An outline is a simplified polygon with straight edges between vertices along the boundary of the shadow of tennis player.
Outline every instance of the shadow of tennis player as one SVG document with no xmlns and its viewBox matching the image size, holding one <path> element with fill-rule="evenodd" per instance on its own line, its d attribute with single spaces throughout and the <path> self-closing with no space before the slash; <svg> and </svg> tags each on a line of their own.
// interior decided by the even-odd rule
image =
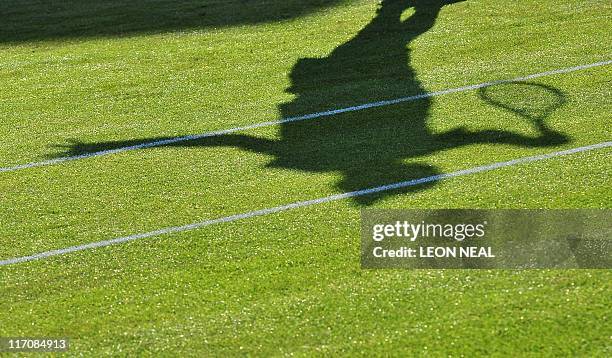
<svg viewBox="0 0 612 358">
<path fill-rule="evenodd" d="M 274 158 L 267 166 L 310 172 L 335 172 L 343 175 L 337 187 L 343 192 L 351 191 L 440 174 L 432 164 L 415 162 L 405 163 L 408 159 L 415 159 L 442 150 L 478 143 L 501 143 L 527 147 L 557 145 L 568 141 L 565 136 L 549 128 L 541 117 L 534 125 L 538 135 L 528 136 L 504 130 L 469 131 L 461 127 L 442 133 L 433 133 L 426 125 L 433 99 L 425 98 L 415 101 L 312 120 L 285 123 L 280 126 L 280 139 L 276 140 L 247 135 L 231 134 L 172 144 L 178 146 L 231 146 L 258 153 L 266 153 Z M 410 63 L 410 51 L 406 48 L 409 43 L 432 28 L 440 11 L 449 1 L 421 0 L 384 0 L 374 19 L 352 39 L 338 47 L 328 57 L 317 59 L 307 58 L 298 60 L 290 75 L 291 87 L 287 89 L 296 96 L 294 100 L 279 107 L 283 118 L 296 116 L 317 109 L 338 108 L 354 104 L 356 100 L 362 103 L 426 93 Z M 69 148 L 69 155 L 73 155 L 127 146 L 166 138 L 149 138 L 144 140 L 100 143 L 73 143 Z M 563 94 L 554 88 L 538 85 L 540 90 L 550 91 L 555 99 L 550 107 L 551 111 L 565 102 Z M 354 198 L 358 204 L 369 205 L 390 192 Z M 402 14 L 411 7 L 414 13 L 403 21 Z M 424 185 L 399 190 L 405 192 L 424 189 Z"/>
</svg>

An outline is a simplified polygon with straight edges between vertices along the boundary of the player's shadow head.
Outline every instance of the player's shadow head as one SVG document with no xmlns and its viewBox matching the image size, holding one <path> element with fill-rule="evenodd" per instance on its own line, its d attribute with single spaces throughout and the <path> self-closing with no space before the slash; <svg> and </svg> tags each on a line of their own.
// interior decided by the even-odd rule
<svg viewBox="0 0 612 358">
<path fill-rule="evenodd" d="M 284 21 L 327 9 L 346 0 L 268 0 L 264 1 L 244 0 L 65 0 L 58 1 L 21 0 L 0 1 L 0 43 L 92 37 L 123 36 L 138 33 L 156 33 L 193 30 Z"/>
</svg>

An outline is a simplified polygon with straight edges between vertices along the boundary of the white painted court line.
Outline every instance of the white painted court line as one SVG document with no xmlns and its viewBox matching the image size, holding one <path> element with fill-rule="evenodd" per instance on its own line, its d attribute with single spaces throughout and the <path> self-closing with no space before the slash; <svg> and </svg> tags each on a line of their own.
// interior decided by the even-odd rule
<svg viewBox="0 0 612 358">
<path fill-rule="evenodd" d="M 612 147 L 612 141 L 550 153 L 527 157 L 470 168 L 449 173 L 436 175 L 397 183 L 324 197 L 311 200 L 297 202 L 285 205 L 228 216 L 185 225 L 165 228 L 154 231 L 81 245 L 73 246 L 61 249 L 48 251 L 26 256 L 0 260 L 0 266 L 8 265 L 31 261 L 87 250 L 125 243 L 141 239 L 198 229 L 216 224 L 225 223 L 255 217 L 268 215 L 293 209 L 345 199 L 414 186 L 421 184 L 489 171 L 501 168 L 543 160 L 583 152 Z"/>
<path fill-rule="evenodd" d="M 563 74 L 612 64 L 612 60 L 543 72 L 529 75 L 512 79 L 500 80 L 433 92 L 412 96 L 382 101 L 363 104 L 355 106 L 331 110 L 277 120 L 258 123 L 245 126 L 197 134 L 183 136 L 118 148 L 73 156 L 61 157 L 49 160 L 34 162 L 8 167 L 0 168 L 0 173 L 9 172 L 31 168 L 46 166 L 95 157 L 110 155 L 124 152 L 168 145 L 183 142 L 224 135 L 236 132 L 293 122 L 302 121 L 373 108 L 386 106 L 460 92 L 470 91 L 501 84 L 519 82 L 559 74 Z"/>
</svg>

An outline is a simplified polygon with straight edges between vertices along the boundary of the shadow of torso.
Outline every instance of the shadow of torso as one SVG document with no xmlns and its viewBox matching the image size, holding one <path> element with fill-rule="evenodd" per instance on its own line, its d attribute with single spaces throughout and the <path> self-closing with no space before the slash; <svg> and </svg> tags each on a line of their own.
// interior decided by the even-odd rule
<svg viewBox="0 0 612 358">
<path fill-rule="evenodd" d="M 477 143 L 501 143 L 529 147 L 561 144 L 568 140 L 565 136 L 548 128 L 543 120 L 548 114 L 538 118 L 528 118 L 539 132 L 538 136 L 532 137 L 500 129 L 471 132 L 461 127 L 442 133 L 434 133 L 426 126 L 432 103 L 430 96 L 413 101 L 406 101 L 399 104 L 346 113 L 311 121 L 284 123 L 280 131 L 280 140 L 271 147 L 274 157 L 270 166 L 316 172 L 338 172 L 342 177 L 337 187 L 345 192 L 432 176 L 440 174 L 433 164 L 415 161 L 420 157 L 439 151 Z M 382 4 L 375 18 L 352 39 L 334 50 L 329 56 L 321 59 L 302 59 L 297 62 L 290 75 L 292 84 L 288 91 L 296 96 L 293 101 L 280 106 L 281 117 L 288 118 L 306 113 L 313 108 L 328 109 L 422 94 L 426 93 L 411 62 L 410 43 L 433 27 L 443 5 L 454 1 L 418 1 L 385 0 Z M 354 197 L 359 204 L 368 205 L 389 193 Z M 548 86 L 536 85 L 539 89 L 553 93 L 559 100 L 558 106 L 563 104 L 562 92 Z M 421 190 L 431 183 L 403 188 L 404 192 Z M 413 13 L 402 22 L 402 13 L 410 9 Z M 512 111 L 523 117 L 519 111 Z"/>
<path fill-rule="evenodd" d="M 276 147 L 274 160 L 271 166 L 318 172 L 338 172 L 343 176 L 338 186 L 344 191 L 352 191 L 371 186 L 387 184 L 409 179 L 437 174 L 435 168 L 426 164 L 403 165 L 402 161 L 417 152 L 426 150 L 432 137 L 425 124 L 432 100 L 425 98 L 420 100 L 390 107 L 371 109 L 364 112 L 346 113 L 318 120 L 283 124 L 280 133 L 282 145 Z M 410 63 L 410 51 L 407 47 L 409 43 L 432 27 L 440 9 L 436 6 L 424 6 L 416 7 L 413 14 L 405 21 L 401 21 L 402 13 L 411 7 L 407 1 L 385 1 L 374 19 L 351 40 L 338 47 L 327 57 L 319 59 L 300 59 L 293 68 L 290 77 L 292 85 L 287 91 L 297 95 L 293 101 L 279 106 L 283 118 L 300 115 L 313 108 L 341 108 L 357 104 L 425 93 Z M 374 197 L 362 197 L 355 199 L 368 205 Z"/>
</svg>

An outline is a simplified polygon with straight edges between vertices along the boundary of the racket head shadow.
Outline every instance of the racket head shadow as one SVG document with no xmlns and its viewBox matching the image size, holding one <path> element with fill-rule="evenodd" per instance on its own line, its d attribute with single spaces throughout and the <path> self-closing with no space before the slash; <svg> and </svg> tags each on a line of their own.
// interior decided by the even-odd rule
<svg viewBox="0 0 612 358">
<path fill-rule="evenodd" d="M 542 122 L 567 102 L 567 97 L 564 92 L 554 87 L 544 84 L 520 81 L 522 82 L 508 82 L 480 88 L 478 92 L 479 97 L 486 103 L 514 114 L 520 117 L 536 122 Z"/>
</svg>

